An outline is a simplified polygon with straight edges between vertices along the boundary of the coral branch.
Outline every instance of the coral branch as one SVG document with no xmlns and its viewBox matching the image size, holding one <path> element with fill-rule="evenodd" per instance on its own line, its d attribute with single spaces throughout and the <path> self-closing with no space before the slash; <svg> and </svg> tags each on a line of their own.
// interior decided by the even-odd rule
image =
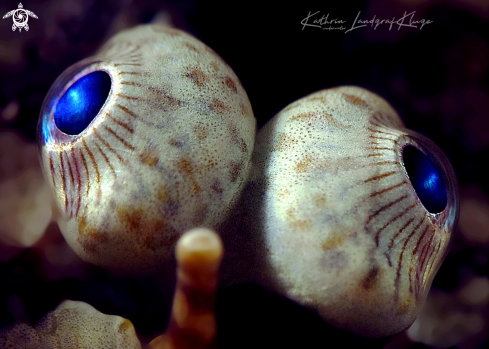
<svg viewBox="0 0 489 349">
<path fill-rule="evenodd" d="M 216 233 L 208 229 L 198 228 L 186 233 L 178 242 L 176 249 L 176 257 L 178 264 L 177 275 L 178 279 L 174 299 L 171 319 L 166 333 L 156 338 L 149 345 L 149 349 L 202 349 L 215 347 L 216 331 L 215 304 L 215 295 L 218 283 L 218 271 L 223 252 L 222 242 Z"/>
</svg>

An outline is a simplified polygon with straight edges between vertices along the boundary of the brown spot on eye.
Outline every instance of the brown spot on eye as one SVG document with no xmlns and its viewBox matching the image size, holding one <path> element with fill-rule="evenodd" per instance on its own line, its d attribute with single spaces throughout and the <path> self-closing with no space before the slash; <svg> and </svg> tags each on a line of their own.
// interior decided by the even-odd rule
<svg viewBox="0 0 489 349">
<path fill-rule="evenodd" d="M 159 160 L 158 156 L 155 154 L 150 150 L 146 148 L 147 149 L 144 149 L 139 158 L 140 158 L 141 163 L 142 163 L 152 168 L 156 166 Z"/>
<path fill-rule="evenodd" d="M 311 223 L 307 220 L 296 219 L 293 208 L 289 208 L 286 213 L 288 219 L 289 219 L 291 227 L 295 230 L 299 231 L 300 230 L 305 230 L 309 228 Z"/>
<path fill-rule="evenodd" d="M 237 180 L 241 173 L 242 165 L 243 167 L 242 163 L 231 161 L 230 165 L 229 166 L 229 171 L 231 179 L 231 182 L 235 182 Z"/>
<path fill-rule="evenodd" d="M 118 333 L 122 334 L 127 331 L 131 329 L 133 326 L 129 320 L 125 319 L 124 319 L 122 323 L 119 325 L 118 329 Z"/>
<path fill-rule="evenodd" d="M 194 46 L 188 43 L 185 43 L 185 46 L 190 50 L 195 52 L 199 52 L 199 50 Z"/>
<path fill-rule="evenodd" d="M 248 113 L 248 109 L 245 105 L 241 103 L 240 106 L 242 116 L 243 115 L 247 115 Z"/>
<path fill-rule="evenodd" d="M 356 96 L 344 93 L 343 94 L 343 95 L 346 101 L 349 102 L 349 103 L 361 108 L 369 108 L 369 105 L 362 99 Z"/>
<path fill-rule="evenodd" d="M 312 157 L 306 156 L 302 161 L 298 163 L 294 166 L 294 170 L 299 173 L 303 173 L 307 171 L 311 166 L 314 160 Z"/>
<path fill-rule="evenodd" d="M 377 280 L 380 269 L 376 266 L 372 266 L 369 271 L 362 283 L 362 287 L 367 290 L 372 288 L 375 284 Z"/>
<path fill-rule="evenodd" d="M 215 158 L 211 157 L 212 158 L 206 158 L 204 162 L 204 166 L 203 167 L 207 170 L 209 170 L 215 167 L 218 163 Z"/>
<path fill-rule="evenodd" d="M 293 138 L 285 133 L 279 133 L 277 137 L 276 145 L 272 148 L 272 151 L 282 151 L 286 150 L 293 145 L 297 144 L 298 140 Z"/>
<path fill-rule="evenodd" d="M 101 246 L 108 243 L 108 239 L 106 234 L 101 233 L 96 230 L 88 225 L 84 216 L 79 216 L 78 221 L 79 234 L 78 241 L 85 252 L 92 254 L 98 254 Z"/>
<path fill-rule="evenodd" d="M 98 254 L 100 245 L 94 240 L 89 237 L 90 238 L 84 238 L 78 237 L 77 241 L 85 252 L 88 254 Z"/>
<path fill-rule="evenodd" d="M 192 193 L 195 194 L 200 194 L 201 190 L 201 187 L 195 182 L 194 181 L 192 188 Z"/>
<path fill-rule="evenodd" d="M 407 298 L 398 304 L 398 305 L 395 309 L 395 314 L 398 315 L 402 315 L 406 313 L 411 309 L 412 309 L 412 303 L 413 303 L 411 298 Z"/>
<path fill-rule="evenodd" d="M 311 118 L 321 118 L 321 120 L 326 120 L 329 124 L 337 126 L 341 126 L 345 127 L 345 125 L 341 125 L 336 119 L 329 114 L 323 111 L 324 112 L 317 113 L 319 112 L 313 112 L 303 113 L 292 117 L 290 121 L 301 120 L 307 120 Z"/>
<path fill-rule="evenodd" d="M 321 243 L 321 247 L 324 251 L 333 250 L 342 245 L 344 242 L 348 237 L 348 235 L 343 233 L 337 233 L 332 236 L 323 242 Z"/>
<path fill-rule="evenodd" d="M 327 98 L 324 96 L 313 96 L 309 98 L 308 97 L 308 101 L 319 101 L 325 103 L 327 102 Z"/>
<path fill-rule="evenodd" d="M 165 111 L 175 110 L 182 105 L 182 101 L 177 99 L 165 90 L 151 86 L 146 89 L 155 95 L 147 101 L 150 103 L 159 107 L 163 107 Z"/>
<path fill-rule="evenodd" d="M 213 190 L 217 193 L 220 194 L 222 194 L 224 190 L 221 186 L 221 184 L 219 180 L 217 178 L 212 185 L 211 188 Z"/>
<path fill-rule="evenodd" d="M 318 207 L 324 208 L 326 204 L 326 198 L 322 196 L 319 196 L 315 198 L 314 201 Z"/>
<path fill-rule="evenodd" d="M 231 133 L 231 142 L 236 145 L 238 145 L 239 148 L 241 152 L 246 153 L 248 149 L 247 145 L 243 138 L 239 136 L 236 127 L 233 126 L 230 131 Z"/>
<path fill-rule="evenodd" d="M 117 214 L 125 229 L 128 231 L 140 230 L 142 219 L 144 213 L 142 209 L 132 209 L 128 210 L 118 206 L 117 210 Z"/>
<path fill-rule="evenodd" d="M 191 195 L 199 195 L 202 191 L 200 186 L 194 176 L 196 172 L 200 173 L 205 176 L 202 167 L 200 170 L 196 170 L 194 164 L 190 160 L 183 158 L 175 164 L 181 173 L 182 171 L 184 177 L 189 181 L 188 187 Z"/>
<path fill-rule="evenodd" d="M 309 228 L 310 226 L 310 222 L 306 220 L 292 220 L 291 222 L 291 226 L 296 230 L 305 230 Z"/>
<path fill-rule="evenodd" d="M 196 134 L 198 139 L 200 140 L 204 140 L 207 136 L 209 132 L 208 128 L 207 128 L 204 126 L 199 124 L 194 127 L 194 131 Z"/>
<path fill-rule="evenodd" d="M 282 189 L 276 194 L 280 197 L 284 197 L 289 195 L 290 193 L 290 191 L 288 189 L 284 188 Z"/>
<path fill-rule="evenodd" d="M 161 216 L 154 216 L 140 208 L 128 207 L 117 207 L 116 212 L 123 229 L 127 235 L 122 238 L 130 239 L 135 244 L 143 247 L 149 250 L 156 251 L 162 246 L 159 240 L 163 239 L 168 240 L 170 238 L 166 235 L 171 235 L 173 238 L 174 231 L 172 228 L 167 226 Z M 165 234 L 161 234 L 164 230 Z"/>
<path fill-rule="evenodd" d="M 239 92 L 237 90 L 236 84 L 232 78 L 230 77 L 226 77 L 224 81 L 226 85 L 227 86 L 235 93 Z"/>
<path fill-rule="evenodd" d="M 300 114 L 292 117 L 291 120 L 292 121 L 296 120 L 303 119 L 313 118 L 318 116 L 318 113 L 311 112 L 307 112 L 307 113 Z M 328 117 L 330 117 L 329 114 Z"/>
<path fill-rule="evenodd" d="M 168 188 L 165 186 L 160 186 L 156 194 L 157 199 L 161 202 L 165 202 L 169 200 L 170 197 L 168 193 Z"/>
<path fill-rule="evenodd" d="M 180 171 L 185 173 L 186 174 L 192 174 L 194 170 L 193 165 L 188 159 L 182 158 L 179 162 L 178 160 L 177 166 Z"/>
<path fill-rule="evenodd" d="M 209 106 L 210 109 L 219 113 L 224 113 L 227 108 L 225 104 L 223 102 L 216 98 L 214 98 Z"/>
<path fill-rule="evenodd" d="M 178 148 L 182 148 L 184 145 L 184 143 L 182 141 L 174 139 L 175 138 L 171 138 L 169 141 L 169 143 L 170 145 Z"/>
<path fill-rule="evenodd" d="M 194 83 L 200 88 L 204 86 L 208 79 L 204 72 L 198 68 L 192 68 L 194 69 L 188 71 L 185 76 L 191 79 L 193 83 Z"/>
</svg>

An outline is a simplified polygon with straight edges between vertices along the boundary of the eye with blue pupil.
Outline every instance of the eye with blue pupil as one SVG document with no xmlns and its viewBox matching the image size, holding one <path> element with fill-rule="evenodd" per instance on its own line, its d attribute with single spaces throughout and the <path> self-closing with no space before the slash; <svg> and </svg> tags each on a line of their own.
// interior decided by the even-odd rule
<svg viewBox="0 0 489 349">
<path fill-rule="evenodd" d="M 447 191 L 440 172 L 428 156 L 413 146 L 406 146 L 403 150 L 403 154 L 402 155 L 405 168 L 418 197 L 426 209 L 431 213 L 438 213 L 443 211 L 447 204 Z"/>
<path fill-rule="evenodd" d="M 111 78 L 105 71 L 96 71 L 82 77 L 73 84 L 68 89 L 60 99 L 54 112 L 54 121 L 59 130 L 70 135 L 77 135 L 83 131 L 97 115 L 104 104 L 109 94 L 111 87 Z"/>
</svg>

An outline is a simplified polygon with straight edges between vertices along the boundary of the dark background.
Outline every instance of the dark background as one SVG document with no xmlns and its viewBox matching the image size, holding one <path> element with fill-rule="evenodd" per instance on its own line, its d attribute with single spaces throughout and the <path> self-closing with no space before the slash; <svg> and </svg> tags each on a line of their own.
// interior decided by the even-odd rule
<svg viewBox="0 0 489 349">
<path fill-rule="evenodd" d="M 452 163 L 459 182 L 461 201 L 461 216 L 452 247 L 434 282 L 427 304 L 418 321 L 409 332 L 382 341 L 362 340 L 328 330 L 315 315 L 253 285 L 244 285 L 220 290 L 218 301 L 219 345 L 239 347 L 334 347 L 335 340 L 342 339 L 342 345 L 350 343 L 382 347 L 387 343 L 393 348 L 435 347 L 474 348 L 489 346 L 489 192 L 487 164 L 489 157 L 489 95 L 488 76 L 489 58 L 488 33 L 489 3 L 485 0 L 419 0 L 320 2 L 277 3 L 273 5 L 263 1 L 120 1 L 45 0 L 23 2 L 24 8 L 33 12 L 40 18 L 29 20 L 30 31 L 11 31 L 12 18 L 0 20 L 0 154 L 4 159 L 17 158 L 16 162 L 0 160 L 0 185 L 20 176 L 29 169 L 40 170 L 35 157 L 25 155 L 35 141 L 37 120 L 44 96 L 58 75 L 70 65 L 94 53 L 101 43 L 121 29 L 169 15 L 175 26 L 191 33 L 215 50 L 236 72 L 248 94 L 259 126 L 294 100 L 321 89 L 350 84 L 370 89 L 389 101 L 401 116 L 408 128 L 424 134 L 440 146 Z M 40 240 L 29 248 L 0 238 L 0 329 L 21 321 L 34 323 L 64 299 L 83 300 L 104 313 L 121 315 L 131 320 L 143 339 L 150 339 L 166 327 L 171 293 L 165 284 L 149 279 L 118 276 L 80 261 L 67 247 L 55 223 L 51 223 Z M 300 22 L 310 12 L 330 13 L 330 18 L 345 19 L 349 27 L 360 10 L 363 19 L 401 17 L 405 12 L 416 11 L 415 18 L 434 21 L 422 29 L 389 27 L 361 28 L 348 33 L 322 30 L 310 27 L 303 29 Z M 5 0 L 0 5 L 0 16 L 18 7 L 17 1 Z M 20 136 L 21 143 L 10 142 L 11 131 Z M 19 202 L 31 192 L 21 190 L 18 196 Z M 0 228 L 9 219 L 0 213 Z"/>
</svg>

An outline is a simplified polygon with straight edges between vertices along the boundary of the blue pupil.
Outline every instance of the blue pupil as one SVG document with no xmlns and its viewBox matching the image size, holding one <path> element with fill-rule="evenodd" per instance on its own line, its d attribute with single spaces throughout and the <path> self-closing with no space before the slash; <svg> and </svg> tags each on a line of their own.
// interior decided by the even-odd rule
<svg viewBox="0 0 489 349">
<path fill-rule="evenodd" d="M 77 81 L 66 91 L 57 104 L 54 114 L 54 120 L 58 129 L 67 134 L 72 135 L 77 135 L 83 131 L 97 115 L 104 104 L 109 94 L 111 86 L 111 81 L 110 77 L 106 72 L 100 71 L 96 71 L 82 77 Z"/>
<path fill-rule="evenodd" d="M 426 209 L 431 213 L 438 213 L 443 211 L 447 204 L 447 194 L 445 185 L 440 172 L 428 156 L 413 146 L 406 146 L 403 151 L 402 155 L 405 168 L 418 197 Z"/>
</svg>

